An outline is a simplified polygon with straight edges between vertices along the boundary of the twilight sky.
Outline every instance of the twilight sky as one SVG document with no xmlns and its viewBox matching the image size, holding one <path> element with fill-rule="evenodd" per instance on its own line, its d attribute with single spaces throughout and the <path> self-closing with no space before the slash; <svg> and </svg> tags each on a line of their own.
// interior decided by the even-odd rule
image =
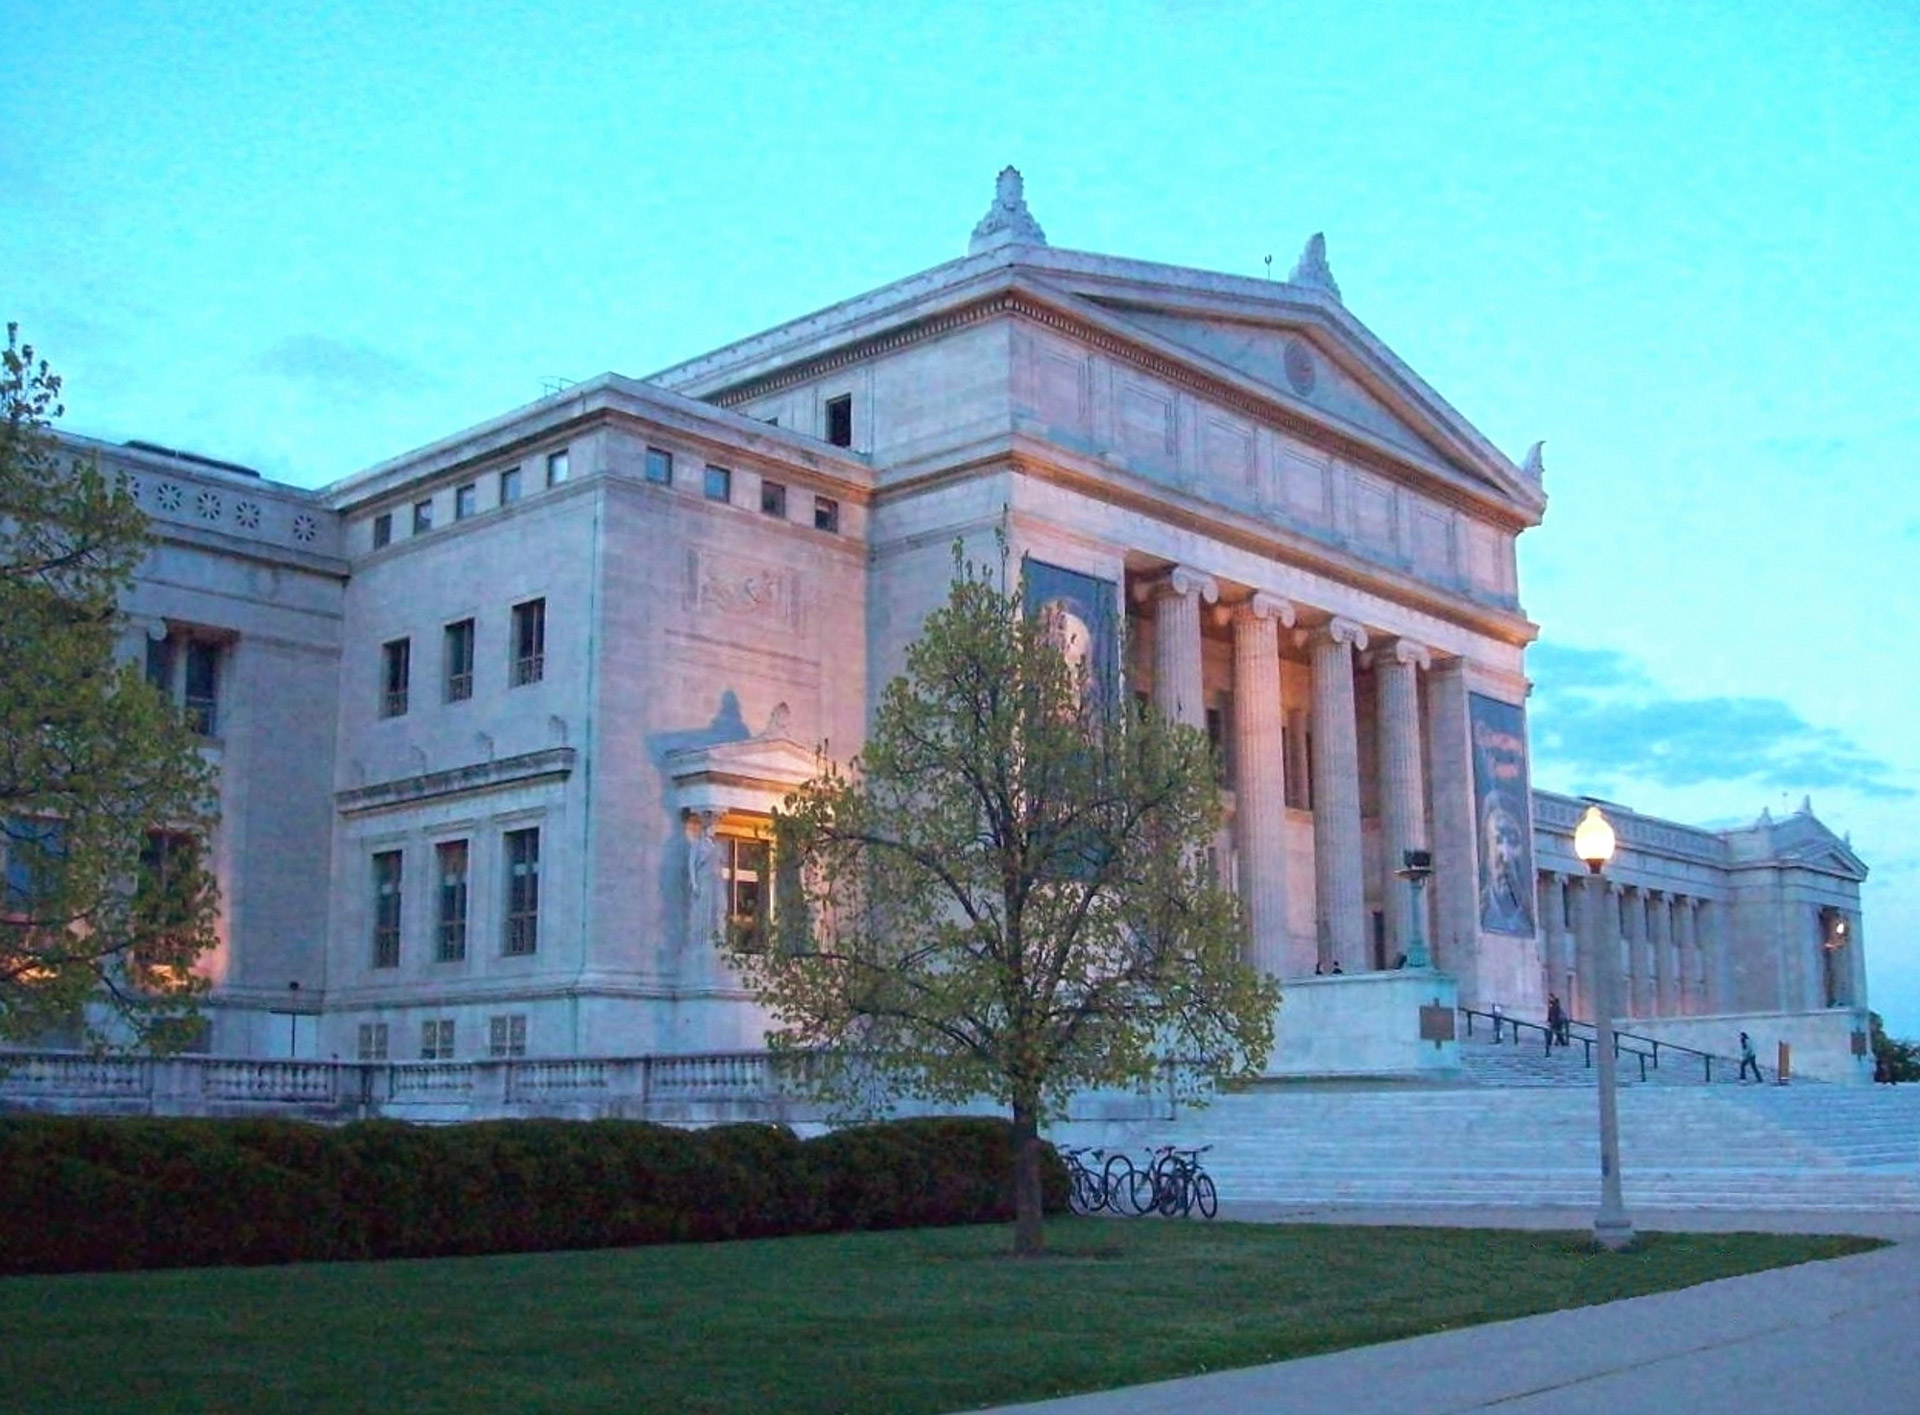
<svg viewBox="0 0 1920 1415">
<path fill-rule="evenodd" d="M 1897 1035 L 1920 1036 L 1920 664 L 1920 400 L 1920 13 L 1907 3 L 1486 4 L 934 3 L 227 5 L 53 1 L 13 7 L 0 31 L 0 310 L 66 374 L 69 429 L 186 447 L 315 486 L 538 397 L 549 379 L 640 374 L 960 254 L 1005 162 L 1024 169 L 1029 203 L 1054 245 L 1255 275 L 1286 270 L 1319 229 L 1349 308 L 1510 456 L 1545 437 L 1549 516 L 1522 540 L 1522 601 L 1543 632 L 1531 655 L 1536 783 L 1716 827 L 1812 803 L 1863 854 L 1871 1000 Z"/>
</svg>

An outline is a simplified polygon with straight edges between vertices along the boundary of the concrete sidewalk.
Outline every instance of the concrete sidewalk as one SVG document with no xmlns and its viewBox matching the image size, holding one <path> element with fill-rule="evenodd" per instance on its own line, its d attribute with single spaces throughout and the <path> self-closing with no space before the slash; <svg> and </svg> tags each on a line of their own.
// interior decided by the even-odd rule
<svg viewBox="0 0 1920 1415">
<path fill-rule="evenodd" d="M 1505 1415 L 1858 1415 L 1861 1410 L 1920 1415 L 1920 1214 L 1664 1212 L 1633 1215 L 1641 1231 L 1757 1231 L 1866 1234 L 1896 1241 L 1874 1253 L 1728 1279 L 1682 1290 L 1233 1371 L 1011 1407 L 1027 1415 L 1318 1415 L 1446 1415 L 1496 1409 Z M 1573 1229 L 1589 1227 L 1592 1213 L 1534 1209 L 1352 1210 L 1244 1206 L 1221 1216 L 1251 1221 L 1367 1223 Z"/>
</svg>

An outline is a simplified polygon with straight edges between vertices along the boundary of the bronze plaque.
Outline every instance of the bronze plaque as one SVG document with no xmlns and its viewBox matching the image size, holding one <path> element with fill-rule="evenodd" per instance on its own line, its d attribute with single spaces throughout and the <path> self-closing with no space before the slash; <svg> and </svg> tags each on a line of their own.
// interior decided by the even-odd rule
<svg viewBox="0 0 1920 1415">
<path fill-rule="evenodd" d="M 1437 1005 L 1423 1005 L 1420 1009 L 1420 1038 L 1438 1043 L 1456 1040 L 1456 1014 L 1452 1007 Z"/>
</svg>

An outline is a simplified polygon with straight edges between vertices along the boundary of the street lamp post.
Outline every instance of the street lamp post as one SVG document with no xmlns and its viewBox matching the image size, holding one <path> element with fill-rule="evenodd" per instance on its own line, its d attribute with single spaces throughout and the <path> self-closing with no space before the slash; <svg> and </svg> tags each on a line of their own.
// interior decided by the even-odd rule
<svg viewBox="0 0 1920 1415">
<path fill-rule="evenodd" d="M 1593 1224 L 1593 1238 L 1597 1245 L 1616 1252 L 1633 1244 L 1635 1231 L 1623 1205 L 1619 1167 L 1616 1058 L 1613 1022 L 1615 958 L 1602 954 L 1601 903 L 1604 890 L 1602 871 L 1614 853 L 1616 835 L 1598 807 L 1591 804 L 1575 830 L 1574 850 L 1590 871 L 1584 884 L 1583 925 L 1594 964 L 1595 1030 L 1599 1058 L 1598 1079 L 1601 1162 L 1601 1203 Z"/>
<path fill-rule="evenodd" d="M 1410 912 L 1409 935 L 1405 957 L 1405 966 L 1410 969 L 1426 969 L 1431 963 L 1423 929 L 1423 885 L 1432 871 L 1431 852 L 1423 850 L 1405 850 L 1403 854 L 1403 867 L 1394 874 L 1407 880 L 1410 893 Z"/>
</svg>

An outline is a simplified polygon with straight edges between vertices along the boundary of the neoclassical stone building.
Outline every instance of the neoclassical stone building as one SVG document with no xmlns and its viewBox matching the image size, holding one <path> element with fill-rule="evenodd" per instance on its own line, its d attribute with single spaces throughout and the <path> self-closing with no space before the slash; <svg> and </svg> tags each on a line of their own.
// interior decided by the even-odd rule
<svg viewBox="0 0 1920 1415">
<path fill-rule="evenodd" d="M 416 1059 L 754 1050 L 763 1024 L 713 943 L 728 928 L 751 928 L 768 884 L 767 813 L 821 762 L 857 751 L 868 709 L 948 582 L 954 543 L 984 560 L 1004 535 L 1036 598 L 1071 611 L 1094 653 L 1124 653 L 1128 687 L 1217 740 L 1230 799 L 1221 855 L 1249 911 L 1252 959 L 1287 980 L 1281 1070 L 1394 1070 L 1400 1062 L 1364 1057 L 1366 1029 L 1429 996 L 1537 1016 L 1554 990 L 1584 1016 L 1594 967 L 1616 966 L 1635 1019 L 1780 1011 L 1850 1035 L 1864 1006 L 1856 857 L 1807 814 L 1719 836 L 1619 811 L 1618 959 L 1581 957 L 1567 929 L 1573 801 L 1530 790 L 1517 538 L 1546 512 L 1538 448 L 1518 464 L 1492 446 L 1345 308 L 1317 236 L 1287 281 L 1258 280 L 1050 248 L 1009 168 L 963 257 L 639 380 L 607 374 L 311 493 L 165 449 L 69 441 L 127 474 L 162 539 L 128 604 L 129 648 L 206 726 L 226 810 L 214 847 L 227 898 L 210 1047 L 230 1053 Z M 1409 850 L 1431 853 L 1432 883 L 1419 900 L 1396 873 Z M 1397 968 L 1424 944 L 1438 973 Z"/>
</svg>

